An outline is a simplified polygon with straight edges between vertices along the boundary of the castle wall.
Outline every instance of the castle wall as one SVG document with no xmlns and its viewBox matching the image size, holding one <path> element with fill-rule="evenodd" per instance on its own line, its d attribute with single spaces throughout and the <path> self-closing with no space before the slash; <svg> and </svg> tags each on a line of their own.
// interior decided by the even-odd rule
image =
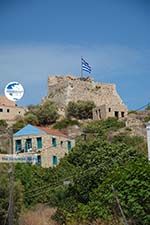
<svg viewBox="0 0 150 225">
<path fill-rule="evenodd" d="M 75 102 L 79 100 L 83 100 L 84 101 L 89 100 L 94 101 L 94 102 L 98 108 L 99 107 L 103 105 L 107 105 L 109 107 L 114 108 L 117 110 L 127 112 L 127 108 L 118 94 L 116 90 L 116 88 L 115 84 L 107 84 L 94 82 L 92 79 L 88 78 L 84 78 L 84 81 L 79 78 L 71 76 L 67 75 L 69 76 L 49 76 L 48 81 L 48 98 L 55 102 L 56 102 L 57 106 L 63 110 L 67 105 L 69 101 L 73 101 Z"/>
</svg>

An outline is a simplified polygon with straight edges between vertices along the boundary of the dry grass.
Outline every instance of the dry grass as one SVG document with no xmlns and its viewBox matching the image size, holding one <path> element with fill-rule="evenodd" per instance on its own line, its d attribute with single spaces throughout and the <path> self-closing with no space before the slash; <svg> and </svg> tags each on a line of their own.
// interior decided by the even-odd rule
<svg viewBox="0 0 150 225">
<path fill-rule="evenodd" d="M 20 218 L 19 225 L 58 225 L 55 221 L 51 219 L 52 215 L 56 212 L 56 209 L 52 208 L 49 207 L 41 204 L 37 205 L 33 210 L 30 210 L 22 214 Z"/>
<path fill-rule="evenodd" d="M 31 209 L 26 212 L 24 212 L 21 216 L 19 221 L 19 225 L 58 225 L 58 223 L 51 218 L 54 214 L 55 214 L 56 210 L 55 208 L 51 208 L 47 206 L 42 204 L 38 204 L 34 209 Z M 111 221 L 103 221 L 99 219 L 95 221 L 91 222 L 88 222 L 78 223 L 74 221 L 74 222 L 69 223 L 67 224 L 76 225 L 122 225 L 122 224 L 118 217 L 118 219 L 113 218 Z"/>
</svg>

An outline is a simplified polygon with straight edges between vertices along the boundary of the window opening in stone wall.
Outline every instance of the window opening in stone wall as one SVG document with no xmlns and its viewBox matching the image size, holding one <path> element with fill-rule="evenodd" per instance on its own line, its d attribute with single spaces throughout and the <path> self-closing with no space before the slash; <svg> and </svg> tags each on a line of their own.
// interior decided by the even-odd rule
<svg viewBox="0 0 150 225">
<path fill-rule="evenodd" d="M 125 115 L 125 113 L 123 112 L 121 112 L 121 117 L 124 117 Z"/>
<path fill-rule="evenodd" d="M 111 112 L 111 108 L 109 108 L 109 112 Z"/>
<path fill-rule="evenodd" d="M 0 108 L 0 112 L 3 112 L 3 110 L 4 109 Z"/>
<path fill-rule="evenodd" d="M 116 118 L 119 118 L 119 112 L 117 111 L 114 112 Z"/>
<path fill-rule="evenodd" d="M 55 147 L 57 146 L 56 138 L 54 137 L 52 137 L 52 146 Z"/>
<path fill-rule="evenodd" d="M 99 108 L 99 119 L 101 119 L 101 110 Z"/>
<path fill-rule="evenodd" d="M 7 109 L 8 114 L 10 111 L 10 109 Z"/>
<path fill-rule="evenodd" d="M 41 165 L 41 155 L 38 155 L 37 158 L 37 164 Z"/>
<path fill-rule="evenodd" d="M 63 147 L 63 141 L 60 142 L 61 147 Z"/>
</svg>

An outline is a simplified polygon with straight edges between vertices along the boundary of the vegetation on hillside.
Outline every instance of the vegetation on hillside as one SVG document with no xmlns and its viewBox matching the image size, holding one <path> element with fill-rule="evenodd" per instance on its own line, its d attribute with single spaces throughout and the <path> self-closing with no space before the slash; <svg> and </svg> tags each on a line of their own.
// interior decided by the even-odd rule
<svg viewBox="0 0 150 225">
<path fill-rule="evenodd" d="M 0 120 L 0 130 L 6 129 L 8 125 L 6 121 L 4 120 Z"/>
<path fill-rule="evenodd" d="M 16 132 L 25 126 L 25 125 L 30 124 L 37 126 L 41 126 L 50 125 L 54 124 L 54 128 L 59 129 L 63 129 L 69 127 L 67 126 L 79 125 L 79 122 L 76 120 L 72 120 L 71 117 L 78 119 L 88 119 L 92 118 L 92 110 L 95 106 L 94 102 L 90 101 L 78 101 L 77 103 L 73 102 L 69 102 L 66 112 L 67 116 L 67 118 L 57 121 L 58 117 L 59 119 L 58 109 L 55 103 L 49 100 L 47 100 L 41 105 L 31 105 L 28 107 L 28 111 L 25 115 L 24 117 L 18 117 L 17 121 L 16 122 L 13 126 L 13 131 Z"/>
<path fill-rule="evenodd" d="M 10 136 L 8 132 L 9 132 L 9 130 L 7 122 L 4 120 L 0 120 L 0 153 L 8 153 L 10 146 Z"/>
<path fill-rule="evenodd" d="M 120 225 L 122 220 L 122 216 L 116 198 L 118 198 L 123 211 L 129 225 L 148 225 L 150 221 L 149 213 L 149 199 L 150 195 L 149 188 L 149 178 L 150 166 L 144 154 L 143 148 L 144 144 L 144 140 L 138 137 L 120 136 L 114 136 L 110 141 L 108 137 L 109 132 L 116 131 L 124 126 L 124 123 L 112 118 L 104 121 L 91 122 L 84 127 L 85 134 L 87 134 L 86 138 L 81 138 L 77 141 L 76 145 L 70 154 L 61 160 L 60 164 L 55 168 L 44 169 L 36 166 L 24 165 L 16 165 L 16 180 L 20 180 L 24 188 L 24 206 L 29 207 L 33 206 L 39 203 L 48 203 L 52 207 L 57 208 L 54 218 L 59 224 L 76 225 L 80 224 L 85 225 L 89 224 Z"/>
<path fill-rule="evenodd" d="M 144 118 L 144 122 L 146 122 L 146 123 L 150 121 L 150 115 L 149 115 Z"/>
<path fill-rule="evenodd" d="M 34 105 L 29 106 L 29 110 L 25 115 L 24 117 L 19 117 L 15 124 L 13 126 L 13 131 L 16 132 L 22 128 L 26 125 L 29 124 L 36 125 L 43 125 L 41 126 L 50 125 L 57 121 L 58 116 L 59 118 L 58 114 L 58 110 L 55 104 L 52 102 L 48 100 L 41 105 Z"/>
<path fill-rule="evenodd" d="M 53 127 L 56 129 L 61 129 L 59 130 L 66 128 L 70 126 L 79 125 L 79 124 L 78 120 L 73 120 L 65 118 L 66 119 L 63 119 L 59 121 L 56 122 Z"/>
<path fill-rule="evenodd" d="M 76 102 L 69 102 L 67 108 L 66 113 L 68 118 L 69 117 L 73 117 L 77 119 L 91 119 L 92 117 L 92 111 L 94 107 L 95 109 L 95 103 L 92 101 L 82 101 L 80 100 Z"/>
<path fill-rule="evenodd" d="M 9 182 L 9 175 L 10 177 L 9 170 L 9 165 L 1 164 L 0 165 L 0 175 L 1 173 L 0 180 L 0 225 L 7 225 L 8 223 L 8 219 L 9 201 L 9 191 L 10 187 Z M 14 211 L 13 209 L 14 215 L 14 224 L 17 225 L 18 225 L 18 222 L 20 214 L 22 209 L 23 203 L 23 186 L 20 181 L 21 180 L 16 180 L 14 184 Z"/>
<path fill-rule="evenodd" d="M 149 175 L 150 171 L 150 166 L 145 155 L 146 151 L 146 145 L 143 138 L 135 136 L 131 137 L 125 133 L 119 133 L 119 130 L 125 127 L 125 123 L 114 118 L 110 118 L 104 121 L 91 121 L 82 126 L 83 131 L 83 135 L 77 140 L 76 145 L 71 152 L 62 159 L 57 167 L 46 169 L 28 164 L 16 164 L 15 169 L 15 190 L 14 194 L 15 202 L 15 225 L 18 225 L 18 219 L 22 210 L 26 208 L 28 209 L 33 208 L 40 203 L 46 203 L 51 207 L 57 209 L 53 217 L 59 224 L 72 225 L 122 225 L 122 219 L 121 208 L 129 225 L 150 225 L 150 219 L 149 215 L 150 207 L 149 205 L 150 193 L 149 185 L 150 181 Z M 9 182 L 8 171 L 8 166 L 1 165 L 0 168 L 1 175 L 0 180 L 0 225 L 4 223 L 7 217 L 8 207 Z M 16 130 L 29 120 L 31 123 L 33 118 L 33 124 L 38 124 L 41 120 L 43 125 L 52 123 L 56 120 L 57 116 L 53 116 L 46 119 L 50 111 L 37 106 L 31 108 L 24 118 L 13 126 Z M 56 127 L 60 129 L 65 128 L 68 124 L 77 123 L 70 120 L 62 120 L 56 123 Z M 26 217 L 24 213 L 21 221 L 25 221 Z M 30 212 L 28 215 L 28 221 L 31 221 Z M 48 102 L 49 110 L 52 103 Z M 53 114 L 56 109 L 52 107 Z"/>
</svg>

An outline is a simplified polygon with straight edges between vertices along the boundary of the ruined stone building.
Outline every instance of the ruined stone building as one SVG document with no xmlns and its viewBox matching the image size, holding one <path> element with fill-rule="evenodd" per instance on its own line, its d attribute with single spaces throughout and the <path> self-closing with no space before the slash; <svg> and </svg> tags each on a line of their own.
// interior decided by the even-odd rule
<svg viewBox="0 0 150 225">
<path fill-rule="evenodd" d="M 127 115 L 127 108 L 124 104 L 118 93 L 117 93 L 115 84 L 111 84 L 94 82 L 91 78 L 87 77 L 88 78 L 81 78 L 68 75 L 69 76 L 49 76 L 48 81 L 48 94 L 47 98 L 55 102 L 58 106 L 61 113 L 63 114 L 65 113 L 65 109 L 68 103 L 71 101 L 77 102 L 78 100 L 82 100 L 84 101 L 89 100 L 94 101 L 96 107 L 93 111 L 93 119 L 104 119 L 110 117 L 115 117 L 119 118 L 124 117 Z"/>
<path fill-rule="evenodd" d="M 11 123 L 15 122 L 17 116 L 23 116 L 25 114 L 26 110 L 22 107 L 18 107 L 15 102 L 9 100 L 4 96 L 0 96 L 0 120 L 5 120 L 9 123 L 11 124 Z"/>
</svg>

